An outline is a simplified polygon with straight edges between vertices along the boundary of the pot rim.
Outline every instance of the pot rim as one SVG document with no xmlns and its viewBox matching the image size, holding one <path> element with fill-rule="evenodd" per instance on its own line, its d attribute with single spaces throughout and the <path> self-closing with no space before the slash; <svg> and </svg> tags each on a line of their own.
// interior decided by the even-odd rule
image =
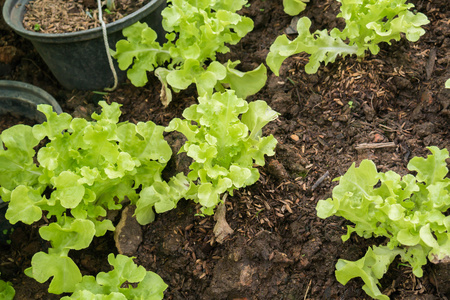
<svg viewBox="0 0 450 300">
<path fill-rule="evenodd" d="M 35 118 L 38 122 L 42 122 L 46 120 L 45 115 L 44 115 L 36 110 L 36 114 L 31 116 L 23 111 L 18 111 L 13 108 L 3 107 L 7 103 L 12 101 L 20 103 L 27 106 L 32 105 L 47 104 L 52 106 L 54 111 L 59 114 L 63 112 L 59 104 L 54 97 L 44 90 L 31 84 L 19 81 L 5 80 L 0 80 L 0 108 L 5 112 L 11 112 L 31 118 Z"/>
<path fill-rule="evenodd" d="M 23 27 L 22 22 L 25 11 L 25 5 L 32 0 L 6 0 L 3 7 L 3 17 L 8 26 L 9 26 L 18 34 L 33 41 L 60 43 L 66 43 L 70 39 L 78 41 L 92 39 L 100 37 L 103 34 L 101 26 L 85 30 L 65 33 L 41 33 L 27 30 Z M 135 23 L 144 17 L 150 14 L 167 0 L 151 0 L 149 3 L 132 13 L 114 22 L 106 24 L 106 29 L 109 34 L 123 29 Z"/>
</svg>

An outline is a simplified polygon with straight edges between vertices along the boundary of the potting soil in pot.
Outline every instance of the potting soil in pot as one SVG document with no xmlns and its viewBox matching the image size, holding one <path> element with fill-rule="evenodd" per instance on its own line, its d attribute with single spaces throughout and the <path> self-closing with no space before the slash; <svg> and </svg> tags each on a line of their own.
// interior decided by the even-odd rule
<svg viewBox="0 0 450 300">
<path fill-rule="evenodd" d="M 98 17 L 97 0 L 69 0 L 65 1 L 59 0 L 33 0 L 27 6 L 27 10 L 24 16 L 23 24 L 25 28 L 31 31 L 35 31 L 45 33 L 60 33 L 81 31 L 101 26 Z M 147 4 L 149 0 L 115 0 L 116 10 L 110 11 L 104 6 L 103 16 L 105 23 L 110 23 L 118 20 L 132 13 Z"/>
</svg>

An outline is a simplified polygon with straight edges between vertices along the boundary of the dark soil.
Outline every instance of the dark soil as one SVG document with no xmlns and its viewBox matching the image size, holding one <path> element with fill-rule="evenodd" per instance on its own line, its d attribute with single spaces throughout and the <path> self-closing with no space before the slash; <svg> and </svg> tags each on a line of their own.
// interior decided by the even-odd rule
<svg viewBox="0 0 450 300">
<path fill-rule="evenodd" d="M 165 299 L 367 299 L 360 280 L 352 280 L 345 286 L 338 283 L 333 275 L 338 258 L 356 260 L 363 256 L 368 246 L 383 243 L 382 239 L 365 240 L 354 235 L 344 244 L 340 238 L 346 231 L 346 221 L 336 216 L 325 220 L 317 218 L 315 208 L 318 200 L 327 198 L 336 184 L 332 179 L 344 174 L 351 164 L 366 158 L 372 159 L 381 171 L 393 170 L 402 175 L 407 173 L 406 163 L 414 156 L 426 156 L 430 145 L 450 149 L 450 90 L 444 90 L 444 81 L 450 77 L 450 8 L 448 0 L 413 0 L 417 10 L 427 15 L 431 22 L 425 27 L 426 33 L 416 44 L 404 40 L 383 46 L 378 56 L 368 55 L 361 61 L 351 56 L 320 68 L 316 75 L 308 75 L 303 71 L 308 58 L 303 53 L 287 59 L 278 78 L 270 72 L 266 87 L 248 100 L 263 99 L 281 115 L 264 129 L 264 134 L 273 134 L 279 142 L 275 156 L 268 158 L 265 166 L 260 168 L 261 178 L 257 183 L 228 197 L 226 218 L 234 232 L 222 245 L 216 242 L 213 235 L 214 219 L 193 216 L 199 209 L 192 202 L 181 201 L 176 209 L 158 216 L 152 224 L 143 227 L 143 241 L 135 254 L 136 262 L 159 274 L 169 286 Z M 160 83 L 152 75 L 148 84 L 141 89 L 124 82 L 116 91 L 104 96 L 89 92 L 67 91 L 62 89 L 29 43 L 0 25 L 0 47 L 15 47 L 17 53 L 14 59 L 0 66 L 0 78 L 24 81 L 41 87 L 57 99 L 65 111 L 77 117 L 87 117 L 98 108 L 97 101 L 103 98 L 122 103 L 122 120 L 133 122 L 150 120 L 165 126 L 173 117 L 181 117 L 182 110 L 196 101 L 195 89 L 191 88 L 175 95 L 172 103 L 165 109 L 159 101 Z M 227 54 L 218 58 L 222 61 L 241 59 L 244 71 L 252 69 L 264 61 L 272 43 L 289 25 L 292 19 L 282 11 L 282 1 L 253 0 L 242 12 L 254 20 L 256 28 Z M 0 256 L 1 277 L 12 282 L 17 292 L 17 299 L 56 299 L 60 297 L 47 294 L 45 285 L 38 284 L 23 275 L 23 270 L 30 266 L 31 255 L 47 246 L 37 235 L 38 226 L 21 226 L 12 234 L 12 246 L 3 247 Z M 450 279 L 447 272 L 428 263 L 421 278 L 414 277 L 410 268 L 395 261 L 381 282 L 381 290 L 393 299 L 447 299 L 450 295 Z M 107 268 L 106 258 L 111 248 L 112 234 L 95 240 L 90 250 L 74 252 L 74 258 L 85 274 L 94 274 Z M 312 18 L 313 30 L 339 26 L 337 1 L 310 1 L 302 15 Z M 323 181 L 317 182 L 324 174 L 328 174 Z M 369 148 L 360 145 L 369 143 Z"/>
</svg>

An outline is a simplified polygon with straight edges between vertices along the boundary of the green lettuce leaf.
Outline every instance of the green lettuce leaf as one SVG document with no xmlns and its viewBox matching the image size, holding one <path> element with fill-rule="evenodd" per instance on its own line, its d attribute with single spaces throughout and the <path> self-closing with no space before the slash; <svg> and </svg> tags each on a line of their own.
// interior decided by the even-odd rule
<svg viewBox="0 0 450 300">
<path fill-rule="evenodd" d="M 92 221 L 80 219 L 72 219 L 66 216 L 65 220 L 65 224 L 61 226 L 59 223 L 50 223 L 48 226 L 40 227 L 39 232 L 42 238 L 51 242 L 53 249 L 57 251 L 65 252 L 70 249 L 79 250 L 88 247 L 94 237 L 95 231 L 95 227 Z"/>
<path fill-rule="evenodd" d="M 140 192 L 139 197 L 140 195 L 139 201 L 137 201 L 135 215 L 139 223 L 143 225 L 147 224 L 153 221 L 155 217 L 153 210 L 153 207 L 157 213 L 162 213 L 175 208 L 179 200 L 184 197 L 189 185 L 186 177 L 181 173 L 174 177 L 167 183 L 162 181 L 154 183 L 152 186 L 146 187 Z"/>
<path fill-rule="evenodd" d="M 59 294 L 67 292 L 73 292 L 76 284 L 80 282 L 82 278 L 82 276 L 78 268 L 73 260 L 65 254 L 48 252 L 50 253 L 38 252 L 32 257 L 32 267 L 25 270 L 25 274 L 30 277 L 41 283 L 46 282 L 49 278 L 53 277 L 50 283 L 48 291 L 55 294 Z"/>
<path fill-rule="evenodd" d="M 95 225 L 90 221 L 64 217 L 62 224 L 52 223 L 47 226 L 40 228 L 39 232 L 42 238 L 51 242 L 52 248 L 50 248 L 48 254 L 43 252 L 39 252 L 34 255 L 31 262 L 32 266 L 25 271 L 27 275 L 42 283 L 46 282 L 51 276 L 52 278 L 49 288 L 49 292 L 57 294 L 74 291 L 76 285 L 81 281 L 82 277 L 80 272 L 74 261 L 67 255 L 71 249 L 78 250 L 88 247 L 94 237 L 95 231 Z"/>
<path fill-rule="evenodd" d="M 10 201 L 5 216 L 11 224 L 15 224 L 19 221 L 29 225 L 41 219 L 42 217 L 42 210 L 40 205 L 46 203 L 45 199 L 41 195 L 42 191 L 33 189 L 24 185 L 20 185 L 13 190 L 10 195 Z"/>
<path fill-rule="evenodd" d="M 418 172 L 417 173 L 416 177 L 419 182 L 423 182 L 429 185 L 433 184 L 440 181 L 443 181 L 448 172 L 447 164 L 445 159 L 449 157 L 449 153 L 447 149 L 443 149 L 441 150 L 434 146 L 428 148 L 433 154 L 427 158 L 415 157 L 411 159 L 407 166 L 409 170 Z"/>
<path fill-rule="evenodd" d="M 246 72 L 242 72 L 234 68 L 241 62 L 239 61 L 232 62 L 229 60 L 226 65 L 226 77 L 220 82 L 223 84 L 229 84 L 230 88 L 235 91 L 237 96 L 241 98 L 245 99 L 249 96 L 257 93 L 265 85 L 267 78 L 267 70 L 265 66 L 261 64 L 255 69 L 251 71 Z"/>
<path fill-rule="evenodd" d="M 117 42 L 115 51 L 111 50 L 112 54 L 117 60 L 120 70 L 127 70 L 127 76 L 135 86 L 144 86 L 148 80 L 147 75 L 147 71 L 152 71 L 158 66 L 163 64 L 171 58 L 167 50 L 160 46 L 160 44 L 156 41 L 157 35 L 155 31 L 148 27 L 149 26 L 145 23 L 138 22 L 125 28 L 122 32 L 126 40 L 121 40 Z M 128 69 L 132 64 L 132 68 Z"/>
<path fill-rule="evenodd" d="M 351 279 L 358 277 L 362 279 L 364 282 L 363 290 L 372 298 L 382 300 L 389 300 L 388 296 L 382 294 L 378 287 L 379 281 L 388 270 L 389 266 L 397 255 L 401 255 L 403 251 L 400 249 L 390 249 L 384 246 L 369 248 L 364 257 L 359 260 L 354 262 L 341 259 L 340 258 L 336 265 L 336 277 L 339 282 L 344 285 Z"/>
<path fill-rule="evenodd" d="M 309 0 L 283 0 L 283 2 L 284 12 L 291 16 L 296 16 L 306 8 L 306 2 L 309 2 Z"/>
</svg>

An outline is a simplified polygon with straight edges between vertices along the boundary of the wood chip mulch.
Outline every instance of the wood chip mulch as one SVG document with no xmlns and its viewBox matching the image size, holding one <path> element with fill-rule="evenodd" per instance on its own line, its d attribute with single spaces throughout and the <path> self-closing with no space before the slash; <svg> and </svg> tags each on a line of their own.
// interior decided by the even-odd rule
<svg viewBox="0 0 450 300">
<path fill-rule="evenodd" d="M 95 28 L 100 26 L 98 15 L 97 2 L 88 0 L 32 0 L 26 6 L 27 10 L 24 16 L 23 24 L 26 30 L 35 31 L 43 33 L 63 33 L 80 31 Z M 106 1 L 102 1 L 103 9 L 103 19 L 105 23 L 110 23 L 118 20 L 144 6 L 149 0 L 116 0 L 116 10 L 109 13 L 106 10 Z"/>
</svg>

